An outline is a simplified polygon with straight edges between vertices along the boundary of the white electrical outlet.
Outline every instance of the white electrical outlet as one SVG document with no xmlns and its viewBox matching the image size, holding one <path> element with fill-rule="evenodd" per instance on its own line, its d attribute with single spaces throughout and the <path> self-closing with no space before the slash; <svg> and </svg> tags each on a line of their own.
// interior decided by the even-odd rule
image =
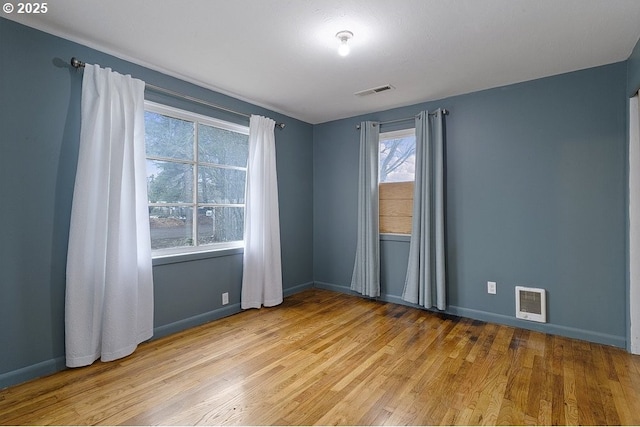
<svg viewBox="0 0 640 427">
<path fill-rule="evenodd" d="M 488 281 L 487 284 L 487 290 L 488 294 L 496 294 L 497 292 L 497 286 L 496 282 L 490 281 Z"/>
<path fill-rule="evenodd" d="M 229 303 L 229 294 L 230 293 L 226 292 L 222 294 L 222 305 L 225 305 Z"/>
</svg>

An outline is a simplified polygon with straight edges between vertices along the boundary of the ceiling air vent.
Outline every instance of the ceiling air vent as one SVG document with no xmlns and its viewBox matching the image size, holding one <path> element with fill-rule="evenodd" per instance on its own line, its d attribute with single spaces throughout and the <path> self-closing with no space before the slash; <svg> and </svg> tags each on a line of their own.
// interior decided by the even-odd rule
<svg viewBox="0 0 640 427">
<path fill-rule="evenodd" d="M 355 93 L 354 95 L 359 96 L 365 96 L 390 90 L 395 88 L 394 87 L 388 84 L 374 88 L 368 89 L 361 91 Z"/>
</svg>

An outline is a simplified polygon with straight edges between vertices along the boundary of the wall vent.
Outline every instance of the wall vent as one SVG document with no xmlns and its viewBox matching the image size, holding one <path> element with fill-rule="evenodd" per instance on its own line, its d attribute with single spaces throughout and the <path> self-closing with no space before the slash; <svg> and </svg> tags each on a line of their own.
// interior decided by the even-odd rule
<svg viewBox="0 0 640 427">
<path fill-rule="evenodd" d="M 354 93 L 354 95 L 359 96 L 365 96 L 390 90 L 394 89 L 394 87 L 388 84 L 374 88 L 368 89 Z"/>
<path fill-rule="evenodd" d="M 539 322 L 546 323 L 546 290 L 539 288 L 534 288 L 519 286 L 515 286 L 516 312 L 516 318 Z"/>
</svg>

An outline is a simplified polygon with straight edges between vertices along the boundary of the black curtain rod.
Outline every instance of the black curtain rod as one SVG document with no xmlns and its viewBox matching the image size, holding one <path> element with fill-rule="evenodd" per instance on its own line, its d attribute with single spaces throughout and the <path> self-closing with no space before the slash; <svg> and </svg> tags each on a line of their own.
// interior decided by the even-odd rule
<svg viewBox="0 0 640 427">
<path fill-rule="evenodd" d="M 176 92 L 157 86 L 151 84 L 145 83 L 145 87 L 157 92 L 172 96 L 178 98 L 184 99 L 203 105 L 227 112 L 245 117 L 250 119 L 250 115 L 245 113 L 240 112 L 196 98 Z M 84 68 L 85 62 L 81 61 L 74 57 L 72 57 L 70 61 L 71 66 L 77 69 Z M 277 128 L 284 129 L 286 125 L 285 123 L 275 123 Z"/>
<path fill-rule="evenodd" d="M 386 125 L 394 123 L 407 121 L 415 119 L 415 115 L 414 117 L 409 117 L 398 119 L 383 122 L 379 122 L 378 124 L 379 126 Z M 442 109 L 442 114 L 444 115 L 448 115 L 449 111 L 445 109 Z M 362 125 L 358 124 L 357 123 L 356 128 L 356 129 L 360 129 Z M 438 113 L 436 112 L 432 113 L 428 113 L 428 115 L 435 115 Z"/>
</svg>

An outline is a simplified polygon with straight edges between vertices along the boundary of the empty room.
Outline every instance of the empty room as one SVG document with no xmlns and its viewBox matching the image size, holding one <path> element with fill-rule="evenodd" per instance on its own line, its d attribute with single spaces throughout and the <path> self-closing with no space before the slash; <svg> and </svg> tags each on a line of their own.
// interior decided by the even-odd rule
<svg viewBox="0 0 640 427">
<path fill-rule="evenodd" d="M 0 425 L 640 425 L 640 3 L 636 0 L 257 0 L 235 1 L 175 0 L 21 2 L 5 0 L 0 17 Z"/>
</svg>

